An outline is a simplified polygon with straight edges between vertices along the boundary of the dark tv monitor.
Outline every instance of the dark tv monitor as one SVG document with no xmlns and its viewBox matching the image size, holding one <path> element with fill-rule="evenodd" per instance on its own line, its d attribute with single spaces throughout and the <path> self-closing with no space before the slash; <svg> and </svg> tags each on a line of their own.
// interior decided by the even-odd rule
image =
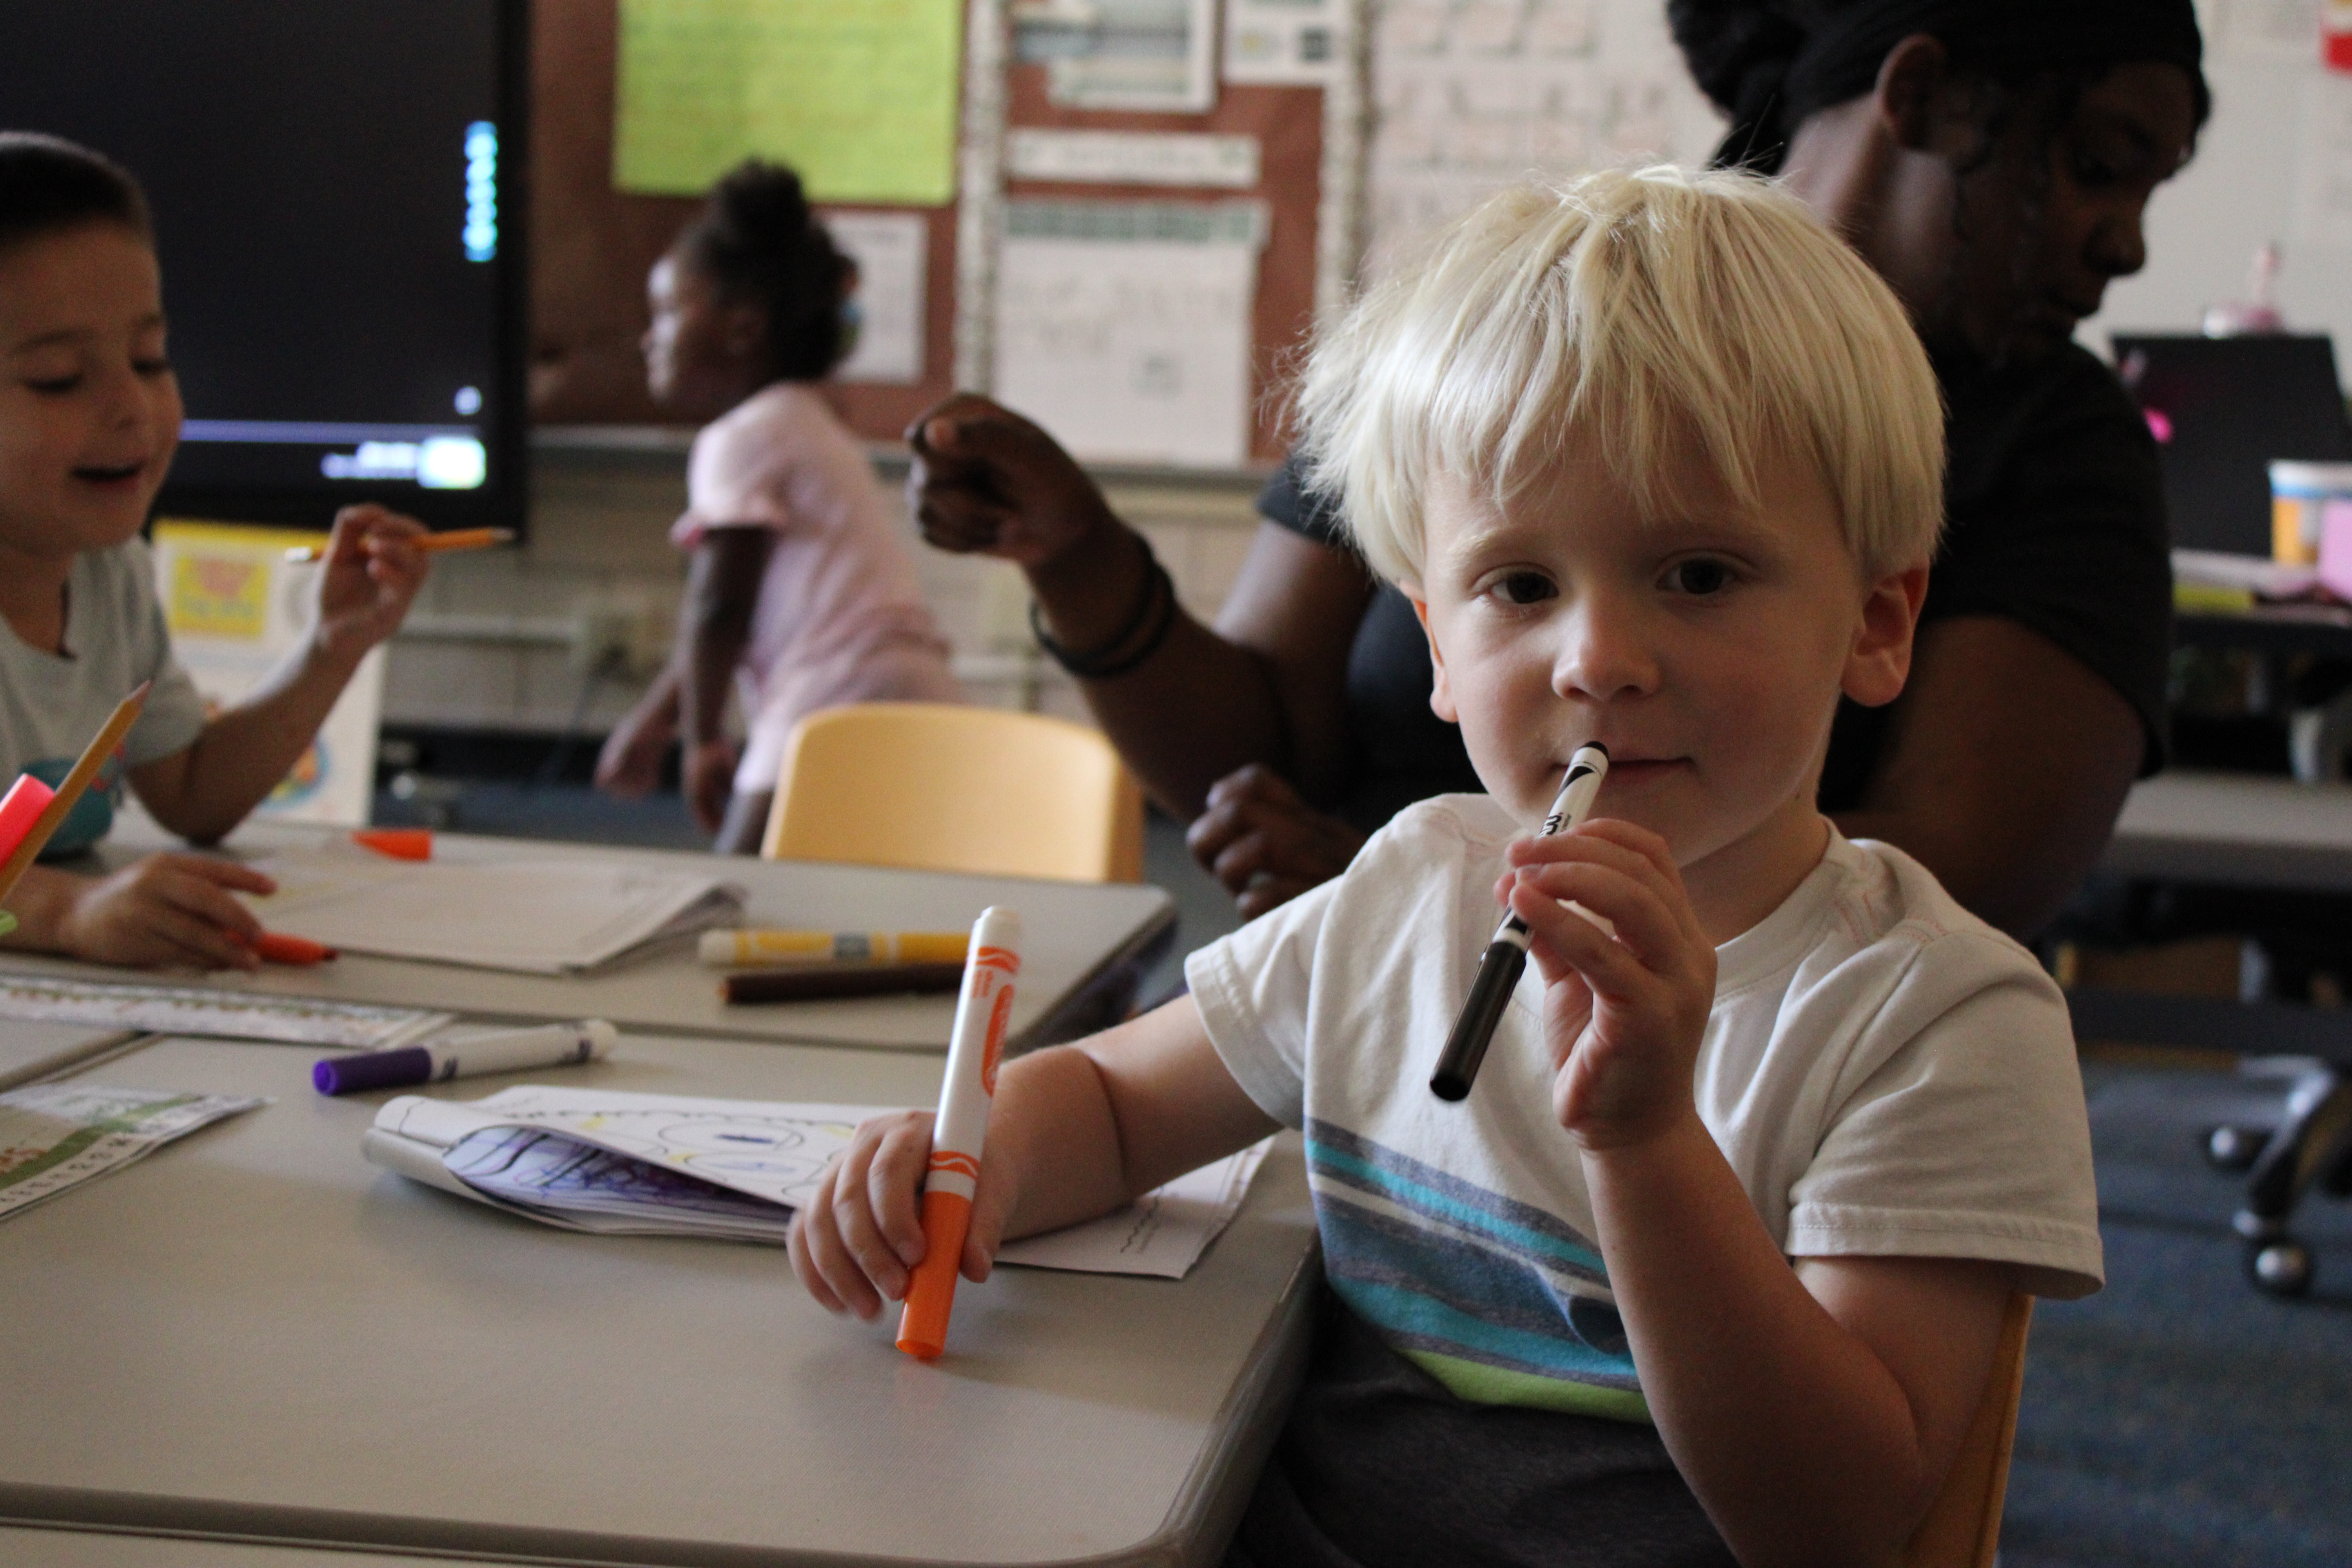
<svg viewBox="0 0 2352 1568">
<path fill-rule="evenodd" d="M 157 510 L 166 514 L 323 526 L 340 504 L 379 500 L 441 528 L 522 524 L 526 485 L 524 197 L 527 0 L 8 0 L 0 27 L 0 127 L 53 132 L 108 153 L 141 178 L 153 207 L 171 341 L 188 416 L 181 447 Z"/>
<path fill-rule="evenodd" d="M 2175 546 L 2265 556 L 2272 553 L 2269 462 L 2279 459 L 2352 461 L 2352 434 L 2329 337 L 2273 335 L 2219 338 L 2117 334 L 2113 342 L 2116 372 L 2146 414 L 2158 443 Z"/>
</svg>

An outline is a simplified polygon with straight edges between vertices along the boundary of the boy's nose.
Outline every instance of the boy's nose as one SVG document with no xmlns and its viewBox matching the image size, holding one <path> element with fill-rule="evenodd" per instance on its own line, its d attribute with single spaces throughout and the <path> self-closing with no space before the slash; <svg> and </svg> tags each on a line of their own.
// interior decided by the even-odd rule
<svg viewBox="0 0 2352 1568">
<path fill-rule="evenodd" d="M 1637 608 L 1612 595 L 1588 593 L 1562 618 L 1562 642 L 1554 663 L 1553 686 L 1561 696 L 1604 701 L 1654 691 L 1659 682 L 1659 665 L 1643 617 Z"/>
</svg>

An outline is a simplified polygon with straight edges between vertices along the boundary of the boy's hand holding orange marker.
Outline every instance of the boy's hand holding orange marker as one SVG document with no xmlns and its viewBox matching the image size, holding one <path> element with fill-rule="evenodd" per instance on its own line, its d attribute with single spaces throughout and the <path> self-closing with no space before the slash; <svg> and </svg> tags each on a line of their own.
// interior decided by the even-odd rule
<svg viewBox="0 0 2352 1568">
<path fill-rule="evenodd" d="M 823 1306 L 871 1320 L 889 1299 L 904 1299 L 898 1348 L 925 1361 L 942 1353 L 959 1271 L 978 1280 L 987 1274 L 987 1258 L 970 1247 L 987 1125 L 1019 970 L 1020 919 L 1013 910 L 992 907 L 975 923 L 951 1039 L 938 1116 L 911 1111 L 871 1120 L 859 1127 L 848 1149 L 827 1169 L 793 1227 L 790 1241 L 794 1271 Z"/>
</svg>

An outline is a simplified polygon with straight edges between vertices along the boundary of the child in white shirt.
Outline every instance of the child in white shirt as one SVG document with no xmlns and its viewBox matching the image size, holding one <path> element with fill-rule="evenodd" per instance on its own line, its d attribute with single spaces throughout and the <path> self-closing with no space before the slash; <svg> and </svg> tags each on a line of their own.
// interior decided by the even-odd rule
<svg viewBox="0 0 2352 1568">
<path fill-rule="evenodd" d="M 2063 1001 L 2026 952 L 1965 911 L 1899 849 L 1843 840 L 1811 804 L 1838 699 L 1885 704 L 1901 690 L 1940 515 L 1941 413 L 1927 361 L 1885 285 L 1790 198 L 1749 177 L 1658 170 L 1503 194 L 1461 222 L 1426 260 L 1370 294 L 1315 353 L 1302 403 L 1318 488 L 1336 492 L 1367 559 L 1411 598 L 1430 637 L 1439 715 L 1458 723 L 1488 795 L 1427 801 L 1374 837 L 1345 875 L 1191 958 L 1192 994 L 1129 1025 L 1003 1070 L 963 1271 L 983 1279 L 999 1239 L 1085 1218 L 1282 1124 L 1303 1129 L 1334 1305 L 1307 1384 L 1234 1549 L 1236 1563 L 1885 1563 L 1940 1488 L 1981 1393 L 2010 1293 L 2084 1294 L 2101 1281 L 2087 1133 Z M 916 1206 L 929 1120 L 916 1113 L 867 1123 L 794 1228 L 794 1267 L 820 1302 L 871 1317 L 923 1252 Z M 1426 1085 L 1501 901 L 1531 927 L 1531 962 L 1466 1102 L 1436 1100 Z M 1577 747 L 1597 741 L 1612 757 L 1592 818 L 1571 834 L 1528 839 Z"/>
</svg>

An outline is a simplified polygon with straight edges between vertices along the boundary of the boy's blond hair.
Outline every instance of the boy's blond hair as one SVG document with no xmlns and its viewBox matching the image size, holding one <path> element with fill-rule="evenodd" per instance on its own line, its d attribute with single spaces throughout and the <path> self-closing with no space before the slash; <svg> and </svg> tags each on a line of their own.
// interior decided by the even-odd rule
<svg viewBox="0 0 2352 1568">
<path fill-rule="evenodd" d="M 1502 504 L 1549 466 L 1579 427 L 1598 433 L 1604 460 L 1649 509 L 1675 501 L 1674 464 L 1703 460 L 1743 505 L 1757 504 L 1759 466 L 1778 452 L 1811 459 L 1834 496 L 1851 554 L 1867 578 L 1928 561 L 1942 518 L 1943 417 L 1937 381 L 1904 310 L 1883 280 L 1791 195 L 1751 174 L 1661 168 L 1597 173 L 1555 187 L 1523 185 L 1496 195 L 1447 230 L 1420 261 L 1369 292 L 1314 349 L 1299 395 L 1309 487 L 1338 498 L 1348 527 L 1372 567 L 1391 579 L 1418 584 L 1424 564 L 1423 506 L 1438 474 Z"/>
</svg>

